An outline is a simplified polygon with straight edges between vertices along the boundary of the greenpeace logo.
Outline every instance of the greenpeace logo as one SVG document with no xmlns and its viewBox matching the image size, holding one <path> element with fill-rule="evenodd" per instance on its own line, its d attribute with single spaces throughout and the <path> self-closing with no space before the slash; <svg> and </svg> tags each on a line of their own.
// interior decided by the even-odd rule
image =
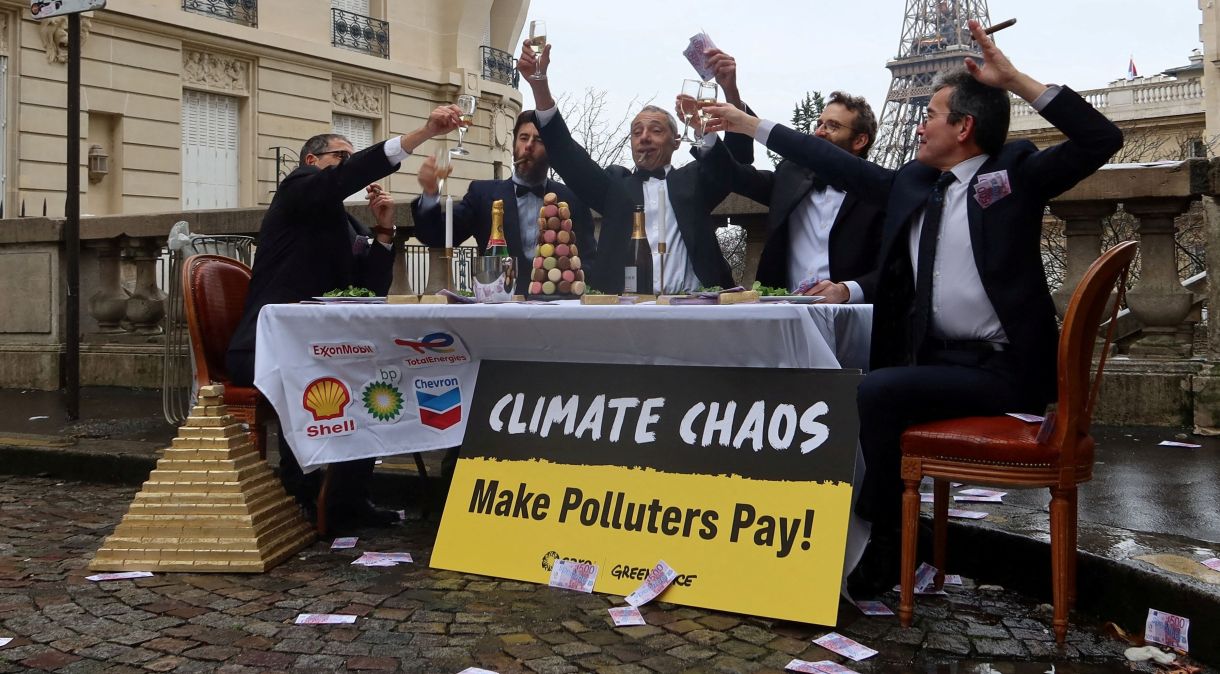
<svg viewBox="0 0 1220 674">
<path fill-rule="evenodd" d="M 314 358 L 323 359 L 361 358 L 376 355 L 376 346 L 369 342 L 343 342 L 341 343 L 323 343 L 311 345 L 311 353 Z"/>
</svg>

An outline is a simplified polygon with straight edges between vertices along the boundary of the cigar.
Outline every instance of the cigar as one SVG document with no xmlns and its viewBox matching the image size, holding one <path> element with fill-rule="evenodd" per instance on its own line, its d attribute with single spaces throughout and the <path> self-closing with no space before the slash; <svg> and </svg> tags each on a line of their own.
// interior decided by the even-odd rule
<svg viewBox="0 0 1220 674">
<path fill-rule="evenodd" d="M 527 158 L 522 158 L 513 162 L 514 167 L 515 166 L 525 162 L 529 159 Z"/>
<path fill-rule="evenodd" d="M 1013 25 L 1018 21 L 1014 18 L 1012 18 L 997 24 L 995 24 L 984 29 L 983 34 L 990 35 Z"/>
</svg>

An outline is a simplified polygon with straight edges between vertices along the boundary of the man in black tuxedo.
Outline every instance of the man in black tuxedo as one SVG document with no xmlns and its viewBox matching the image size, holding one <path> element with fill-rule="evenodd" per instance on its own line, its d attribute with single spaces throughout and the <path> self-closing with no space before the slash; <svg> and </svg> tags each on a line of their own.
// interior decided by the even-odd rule
<svg viewBox="0 0 1220 674">
<path fill-rule="evenodd" d="M 374 182 L 395 172 L 410 152 L 427 139 L 457 129 L 460 112 L 455 105 L 436 107 L 422 128 L 356 152 L 346 137 L 338 134 L 320 134 L 307 140 L 300 151 L 301 165 L 281 182 L 261 224 L 246 307 L 228 349 L 226 366 L 234 384 L 253 386 L 257 317 L 263 306 L 275 303 L 294 303 L 353 285 L 368 288 L 380 296 L 387 293 L 392 278 L 394 225 L 392 197 Z M 368 459 L 335 464 L 332 507 L 336 524 L 383 524 L 398 520 L 395 513 L 374 508 L 367 498 L 367 482 L 375 461 Z M 309 508 L 317 491 L 316 480 L 306 480 L 282 432 L 280 436 L 281 476 L 287 490 Z M 365 188 L 376 223 L 371 231 L 345 211 L 344 198 Z"/>
<path fill-rule="evenodd" d="M 841 179 L 847 188 L 887 199 L 871 344 L 871 369 L 858 391 L 862 449 L 867 471 L 855 512 L 873 523 L 873 539 L 860 568 L 872 571 L 872 590 L 887 587 L 897 578 L 897 546 L 901 496 L 899 437 L 912 424 L 947 418 L 995 415 L 1014 411 L 1041 412 L 1056 394 L 1057 321 L 1043 270 L 1039 243 L 1045 203 L 1095 171 L 1123 145 L 1120 130 L 1068 87 L 1042 85 L 1015 68 L 973 19 L 969 28 L 984 57 L 982 65 L 967 57 L 964 70 L 941 73 L 919 130 L 920 145 L 916 159 L 894 172 L 850 155 L 821 139 L 752 118 L 729 106 L 713 106 L 710 130 L 728 129 L 748 133 L 788 159 Z M 1011 92 L 1027 101 L 1068 138 L 1064 143 L 1040 151 L 1028 141 L 1006 142 Z"/>
<path fill-rule="evenodd" d="M 588 280 L 592 288 L 613 294 L 622 291 L 634 209 L 638 204 L 644 206 L 647 235 L 653 250 L 654 290 L 659 293 L 674 293 L 714 286 L 729 287 L 735 284 L 731 271 L 721 252 L 710 213 L 728 193 L 728 189 L 695 162 L 676 169 L 669 164 L 674 150 L 680 145 L 676 120 L 666 110 L 648 105 L 632 120 L 630 141 L 635 171 L 617 165 L 602 169 L 574 139 L 558 111 L 547 80 L 532 79 L 537 58 L 526 44 L 516 66 L 533 90 L 536 107 L 535 115 L 553 167 L 586 205 L 604 216 L 598 239 L 598 262 Z M 658 245 L 663 230 L 667 251 L 665 277 L 662 288 Z M 545 47 L 539 67 L 544 74 L 549 65 L 551 45 Z"/>
<path fill-rule="evenodd" d="M 596 247 L 591 212 L 566 185 L 547 179 L 549 167 L 546 148 L 538 132 L 532 111 L 524 111 L 517 118 L 514 128 L 514 168 L 512 178 L 505 180 L 477 180 L 472 182 L 462 200 L 454 204 L 453 225 L 453 242 L 460 242 L 473 235 L 480 251 L 487 247 L 490 234 L 492 201 L 503 200 L 505 207 L 503 224 L 507 247 L 517 262 L 516 294 L 525 295 L 529 284 L 531 264 L 534 258 L 538 232 L 537 221 L 545 193 L 554 192 L 559 200 L 568 202 L 580 259 L 587 275 L 596 267 Z M 444 215 L 438 190 L 438 177 L 435 157 L 428 157 L 417 175 L 423 193 L 411 203 L 416 237 L 427 246 L 444 246 Z"/>
<path fill-rule="evenodd" d="M 734 158 L 753 155 L 742 148 L 753 140 L 730 132 L 723 141 L 700 155 L 700 160 L 728 179 L 733 191 L 768 206 L 767 235 L 755 278 L 765 286 L 781 287 L 796 293 L 824 296 L 829 303 L 869 302 L 875 289 L 875 271 L 884 215 L 884 202 L 841 189 L 832 176 L 821 174 L 788 160 L 781 161 L 774 171 L 759 170 Z M 877 134 L 877 122 L 871 107 L 863 98 L 833 91 L 819 117 L 813 134 L 858 157 L 865 158 Z M 744 105 L 736 107 L 752 112 Z"/>
</svg>

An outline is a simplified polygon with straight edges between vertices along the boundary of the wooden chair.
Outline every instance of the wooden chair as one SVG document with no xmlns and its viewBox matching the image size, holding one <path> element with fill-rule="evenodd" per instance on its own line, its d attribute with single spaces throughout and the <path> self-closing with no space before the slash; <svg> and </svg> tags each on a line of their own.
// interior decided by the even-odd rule
<svg viewBox="0 0 1220 674">
<path fill-rule="evenodd" d="M 1075 290 L 1066 312 L 1058 347 L 1058 396 L 1055 419 L 1048 438 L 1040 444 L 1037 439 L 1040 427 L 1008 416 L 960 418 L 914 425 L 903 434 L 901 472 L 905 487 L 902 502 L 901 594 L 898 615 L 903 626 L 909 626 L 913 618 L 914 584 L 918 522 L 920 507 L 919 484 L 924 475 L 934 478 L 934 564 L 938 570 L 934 585 L 940 590 L 944 579 L 949 481 L 1015 488 L 1047 487 L 1051 490 L 1050 521 L 1054 616 L 1053 623 L 1057 643 L 1065 642 L 1069 609 L 1075 603 L 1077 532 L 1077 485 L 1091 479 L 1095 444 L 1089 433 L 1091 417 L 1113 332 L 1114 320 L 1123 298 L 1128 269 L 1136 252 L 1136 242 L 1123 242 L 1103 254 L 1089 268 Z M 1089 382 L 1092 356 L 1103 312 L 1111 301 L 1110 326 L 1094 378 Z"/>
<path fill-rule="evenodd" d="M 202 254 L 188 257 L 182 266 L 184 312 L 189 333 L 195 371 L 196 387 L 211 384 L 224 384 L 224 401 L 230 414 L 248 426 L 261 458 L 266 458 L 266 420 L 273 414 L 268 403 L 256 388 L 236 385 L 231 382 L 225 366 L 226 351 L 243 313 L 252 271 L 240 261 L 219 255 Z"/>
</svg>

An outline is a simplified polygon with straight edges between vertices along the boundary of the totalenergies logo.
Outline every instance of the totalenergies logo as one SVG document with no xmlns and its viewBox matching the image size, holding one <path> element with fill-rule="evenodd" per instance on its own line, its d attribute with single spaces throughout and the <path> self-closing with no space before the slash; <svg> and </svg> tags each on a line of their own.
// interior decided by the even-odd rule
<svg viewBox="0 0 1220 674">
<path fill-rule="evenodd" d="M 341 381 L 333 377 L 325 377 L 312 381 L 304 390 L 302 403 L 304 408 L 312 414 L 315 421 L 332 419 L 343 416 L 345 408 L 351 401 L 350 391 Z"/>
<path fill-rule="evenodd" d="M 443 332 L 436 332 L 427 335 L 417 340 L 400 339 L 396 338 L 394 341 L 396 345 L 408 347 L 421 354 L 427 351 L 435 353 L 449 353 L 454 351 L 453 344 L 455 340 L 451 334 Z"/>
</svg>

